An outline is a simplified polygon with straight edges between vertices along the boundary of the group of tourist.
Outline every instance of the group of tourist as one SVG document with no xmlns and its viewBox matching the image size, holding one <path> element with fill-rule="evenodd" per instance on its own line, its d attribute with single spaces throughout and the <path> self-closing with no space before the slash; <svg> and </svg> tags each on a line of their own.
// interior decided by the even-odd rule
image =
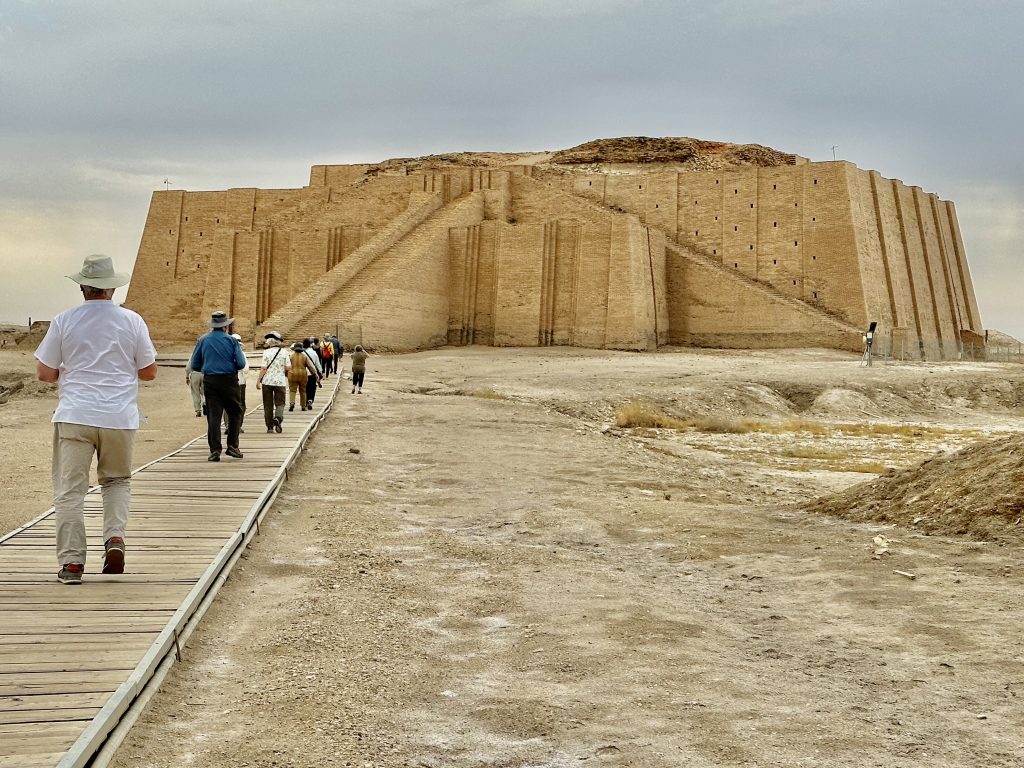
<svg viewBox="0 0 1024 768">
<path fill-rule="evenodd" d="M 142 420 L 137 406 L 138 382 L 156 379 L 156 351 L 142 316 L 113 302 L 114 290 L 129 283 L 129 274 L 115 272 L 110 256 L 87 256 L 79 273 L 67 276 L 79 285 L 85 302 L 56 316 L 35 353 L 39 381 L 60 384 L 58 405 L 54 413 L 53 478 L 58 580 L 65 584 L 82 584 L 87 548 L 84 507 L 93 456 L 97 457 L 97 473 L 103 504 L 104 574 L 124 573 L 125 547 L 124 537 L 130 506 L 130 483 L 134 438 Z M 243 459 L 239 444 L 245 409 L 245 387 L 248 364 L 239 335 L 228 333 L 234 319 L 216 310 L 206 324 L 210 330 L 199 339 L 188 361 L 185 376 L 196 417 L 206 415 L 210 462 L 219 462 L 222 455 Z M 294 410 L 296 393 L 302 410 L 312 409 L 317 389 L 328 376 L 338 372 L 344 346 L 335 335 L 307 338 L 285 349 L 283 335 L 274 330 L 264 336 L 264 350 L 255 387 L 262 390 L 266 431 L 282 433 L 286 391 L 289 395 L 289 411 Z M 351 356 L 353 393 L 361 393 L 367 354 L 358 344 Z M 222 443 L 222 420 L 227 432 Z"/>
<path fill-rule="evenodd" d="M 239 446 L 239 436 L 245 409 L 244 388 L 247 366 L 239 335 L 226 333 L 234 320 L 218 310 L 207 324 L 211 331 L 199 339 L 186 368 L 186 381 L 190 386 L 196 415 L 206 414 L 208 422 L 209 461 L 218 462 L 222 452 L 228 456 L 242 458 Z M 268 433 L 283 431 L 286 396 L 289 411 L 294 411 L 297 398 L 301 410 L 312 410 L 317 390 L 332 373 L 337 374 L 344 351 L 343 345 L 336 335 L 326 334 L 322 337 L 308 337 L 287 347 L 279 331 L 270 331 L 264 335 L 264 349 L 255 388 L 261 390 L 265 424 Z M 358 344 L 353 354 L 353 393 L 360 393 L 367 354 Z M 221 415 L 225 418 L 226 448 L 221 447 Z M 237 379 L 232 393 L 225 375 L 228 371 Z M 201 395 L 194 381 L 201 378 Z"/>
</svg>

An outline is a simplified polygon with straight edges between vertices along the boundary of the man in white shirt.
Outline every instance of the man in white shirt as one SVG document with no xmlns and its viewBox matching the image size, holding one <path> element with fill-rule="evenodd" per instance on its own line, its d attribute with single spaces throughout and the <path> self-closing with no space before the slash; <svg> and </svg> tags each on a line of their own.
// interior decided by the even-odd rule
<svg viewBox="0 0 1024 768">
<path fill-rule="evenodd" d="M 36 352 L 38 380 L 59 384 L 59 402 L 54 414 L 53 474 L 58 580 L 66 584 L 81 584 L 87 547 L 84 519 L 84 498 L 89 486 L 89 472 L 94 452 L 97 457 L 97 474 L 101 488 L 104 512 L 104 573 L 124 573 L 124 535 L 128 520 L 133 440 L 141 421 L 137 402 L 138 382 L 156 379 L 156 353 L 145 322 L 139 315 L 112 302 L 114 290 L 130 282 L 127 273 L 115 273 L 110 257 L 95 255 L 87 257 L 80 272 L 67 277 L 80 285 L 85 302 L 56 316 Z"/>
</svg>

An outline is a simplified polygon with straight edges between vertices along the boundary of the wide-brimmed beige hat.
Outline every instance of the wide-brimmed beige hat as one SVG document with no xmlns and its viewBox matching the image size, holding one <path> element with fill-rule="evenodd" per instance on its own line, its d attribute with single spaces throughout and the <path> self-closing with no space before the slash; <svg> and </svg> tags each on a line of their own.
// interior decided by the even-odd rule
<svg viewBox="0 0 1024 768">
<path fill-rule="evenodd" d="M 112 289 L 124 286 L 130 282 L 130 274 L 115 272 L 113 266 L 112 259 L 108 256 L 96 254 L 85 257 L 81 271 L 75 274 L 66 276 L 78 284 L 101 289 Z"/>
</svg>

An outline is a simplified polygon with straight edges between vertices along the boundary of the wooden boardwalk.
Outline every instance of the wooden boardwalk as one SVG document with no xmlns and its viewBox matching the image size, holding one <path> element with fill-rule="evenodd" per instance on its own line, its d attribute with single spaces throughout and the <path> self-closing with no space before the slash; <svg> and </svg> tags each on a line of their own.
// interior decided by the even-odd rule
<svg viewBox="0 0 1024 768">
<path fill-rule="evenodd" d="M 156 687 L 173 661 L 178 646 L 192 629 L 250 539 L 310 434 L 330 409 L 341 377 L 333 377 L 319 393 L 313 411 L 286 412 L 283 434 L 266 433 L 261 408 L 247 415 L 241 461 L 223 456 L 220 463 L 209 463 L 205 434 L 167 456 L 136 470 L 133 477 L 125 575 L 102 576 L 102 509 L 98 489 L 91 489 L 85 501 L 89 547 L 84 584 L 70 587 L 56 581 L 53 510 L 0 539 L 0 768 L 79 768 L 90 764 L 123 718 L 122 731 L 133 718 L 125 715 Z"/>
</svg>

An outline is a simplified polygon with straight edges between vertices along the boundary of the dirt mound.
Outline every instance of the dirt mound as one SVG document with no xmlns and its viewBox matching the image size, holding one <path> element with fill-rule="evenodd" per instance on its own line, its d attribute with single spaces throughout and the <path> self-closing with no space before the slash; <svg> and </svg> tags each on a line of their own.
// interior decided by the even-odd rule
<svg viewBox="0 0 1024 768">
<path fill-rule="evenodd" d="M 1009 334 L 996 330 L 987 330 L 987 341 L 990 346 L 1003 347 L 1015 347 L 1020 346 L 1022 342 Z"/>
<path fill-rule="evenodd" d="M 858 521 L 890 522 L 940 534 L 966 534 L 980 538 L 1024 538 L 1024 435 L 1013 435 L 979 443 L 954 454 L 936 456 L 914 467 L 855 486 L 835 495 L 815 501 L 805 507 L 809 512 L 829 514 Z"/>
<path fill-rule="evenodd" d="M 818 416 L 837 418 L 851 418 L 874 417 L 878 416 L 878 410 L 874 402 L 864 394 L 853 390 L 840 388 L 829 388 L 818 395 L 808 410 L 808 413 Z"/>
<path fill-rule="evenodd" d="M 18 371 L 0 373 L 0 405 L 21 397 L 28 397 L 41 396 L 52 391 L 54 386 L 37 381 L 32 374 Z"/>
<path fill-rule="evenodd" d="M 796 156 L 755 144 L 735 144 L 682 137 L 621 137 L 594 140 L 572 148 L 551 152 L 452 152 L 413 158 L 393 158 L 367 170 L 369 176 L 394 173 L 403 170 L 407 173 L 441 169 L 455 165 L 462 166 L 496 168 L 524 163 L 565 173 L 574 166 L 603 164 L 662 164 L 682 169 L 695 170 L 740 167 L 771 167 L 796 163 Z"/>
<path fill-rule="evenodd" d="M 590 141 L 572 148 L 554 153 L 550 161 L 554 164 L 571 165 L 609 163 L 667 163 L 697 167 L 735 167 L 752 166 L 767 167 L 792 164 L 794 160 L 793 156 L 759 145 L 739 145 L 681 137 L 623 137 Z"/>
</svg>

